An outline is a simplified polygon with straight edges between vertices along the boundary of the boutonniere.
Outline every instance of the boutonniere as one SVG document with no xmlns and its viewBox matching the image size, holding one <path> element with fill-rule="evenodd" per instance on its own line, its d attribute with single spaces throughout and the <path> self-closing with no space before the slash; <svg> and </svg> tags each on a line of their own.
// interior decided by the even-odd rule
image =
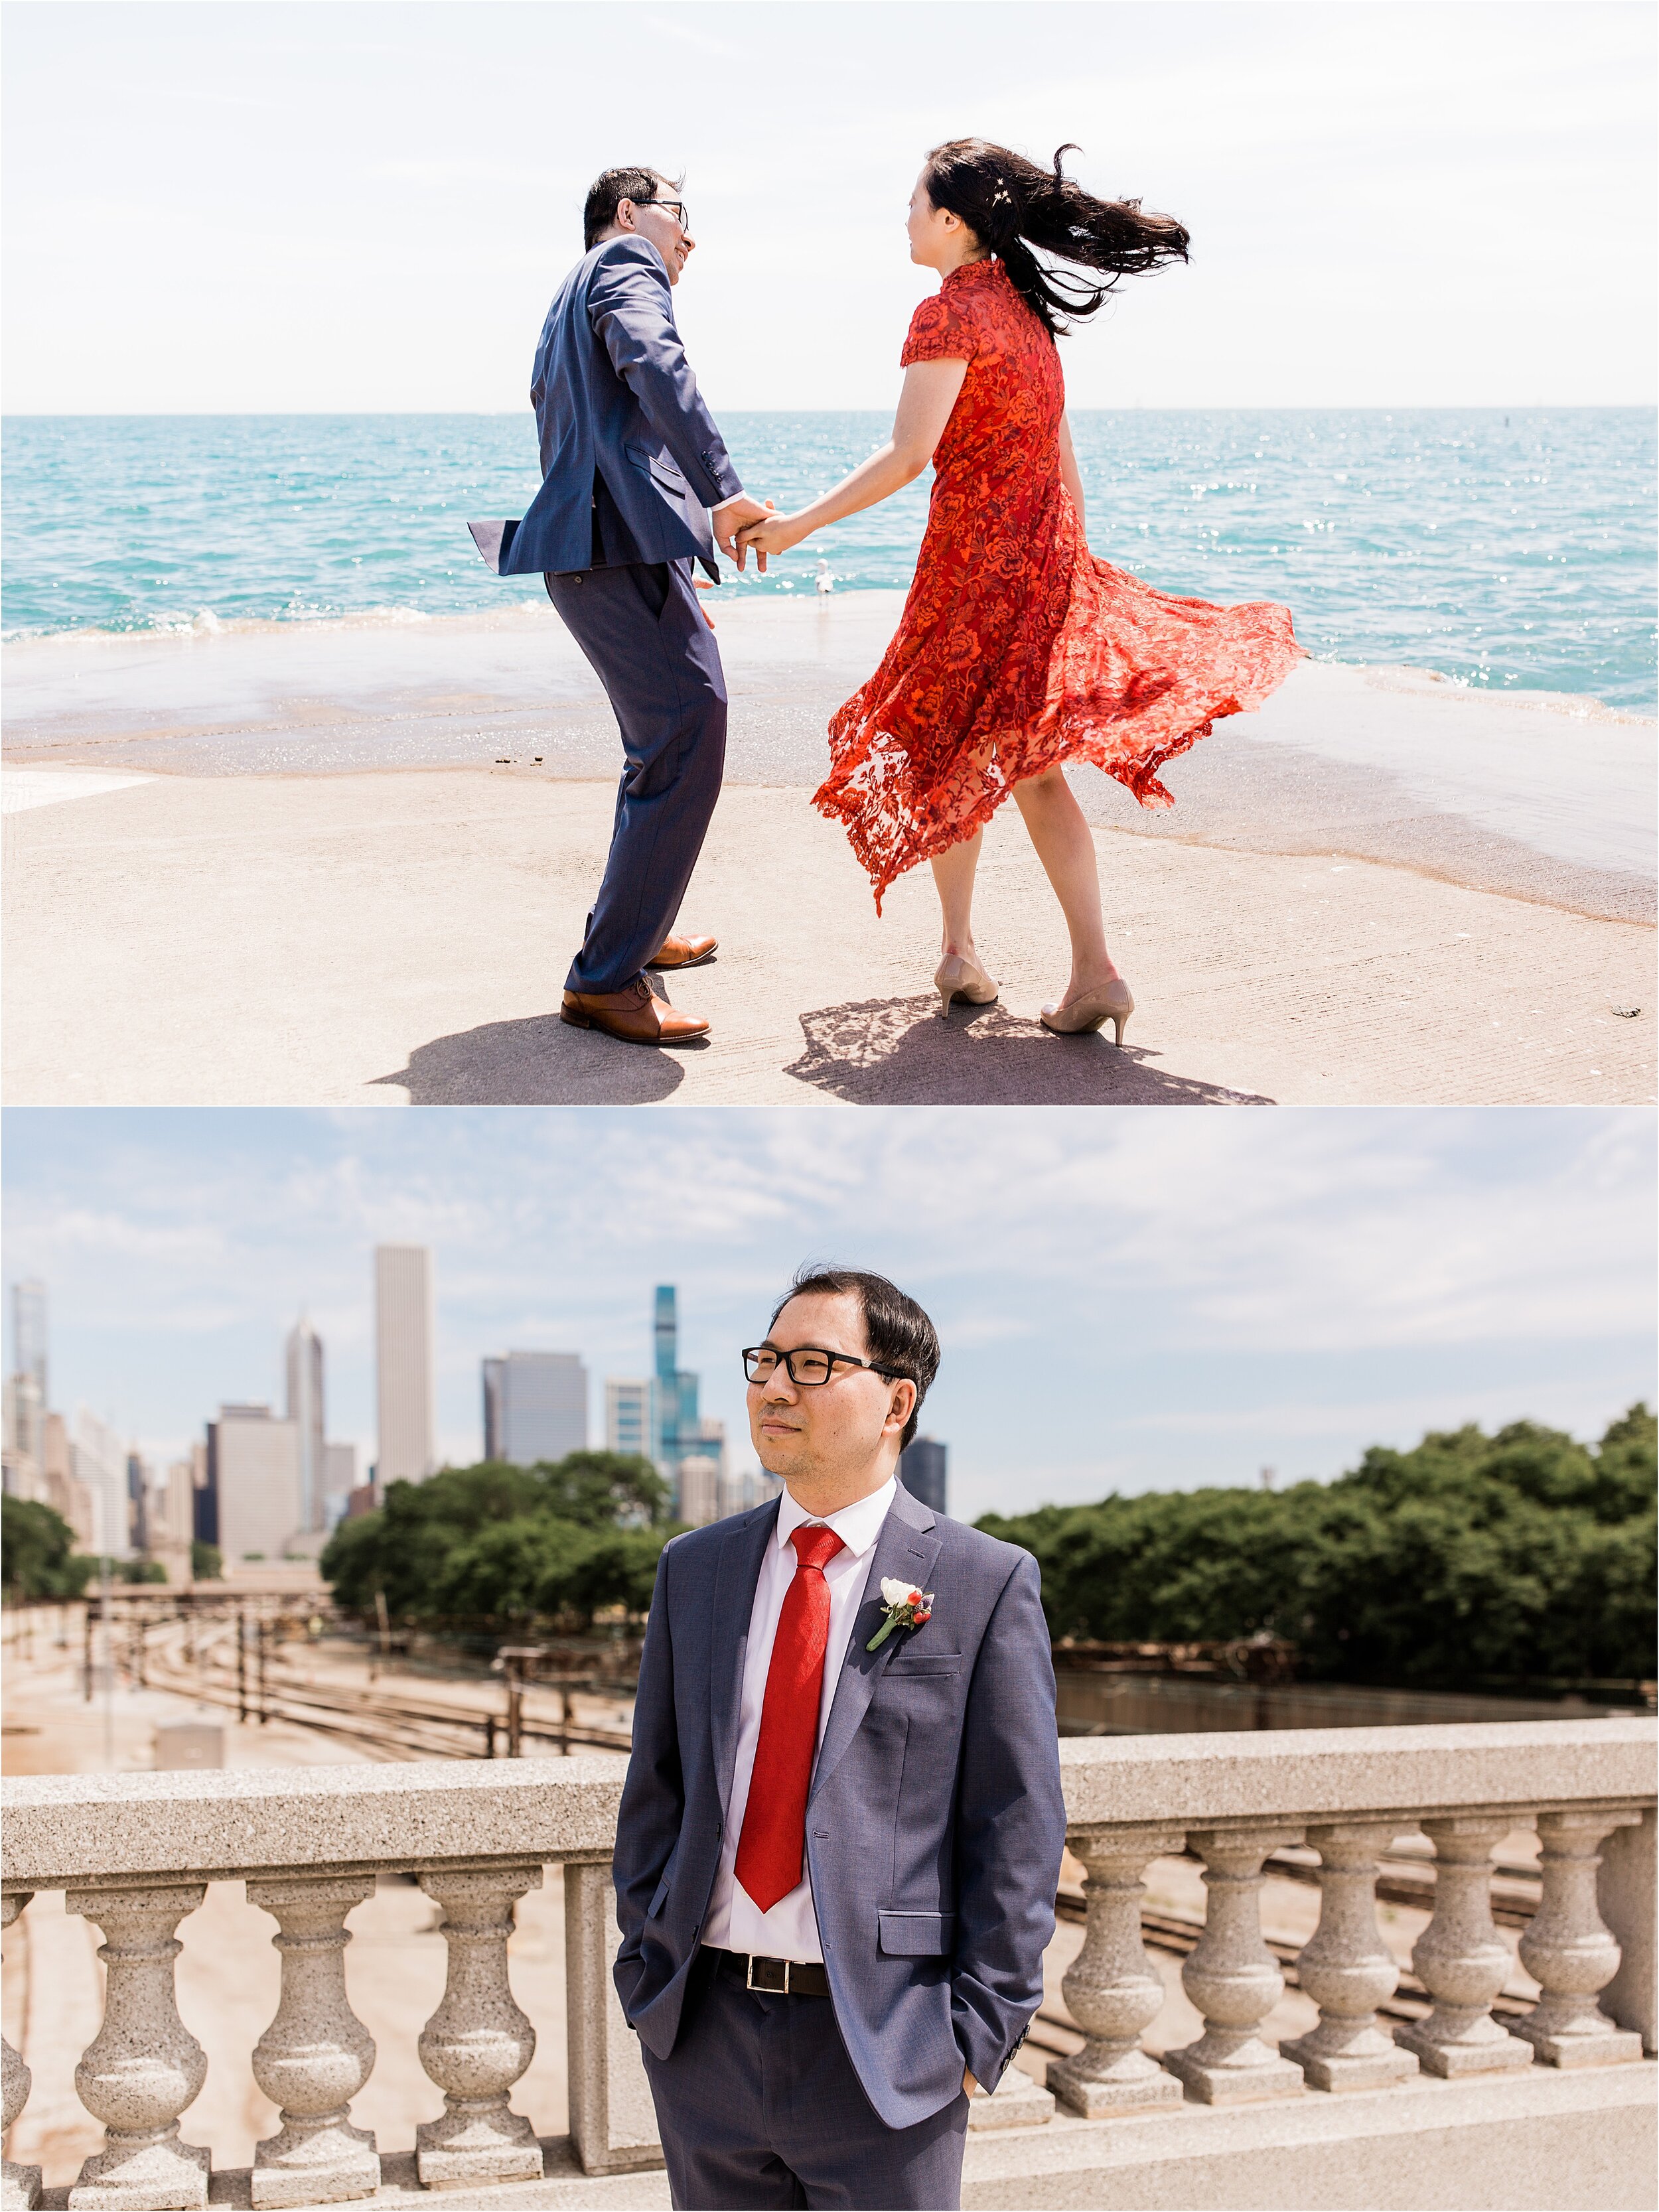
<svg viewBox="0 0 1659 2212">
<path fill-rule="evenodd" d="M 867 1650 L 875 1651 L 895 1629 L 913 1629 L 921 1626 L 931 1616 L 934 1593 L 925 1593 L 908 1582 L 884 1577 L 881 1583 L 884 1623 L 866 1647 Z"/>
</svg>

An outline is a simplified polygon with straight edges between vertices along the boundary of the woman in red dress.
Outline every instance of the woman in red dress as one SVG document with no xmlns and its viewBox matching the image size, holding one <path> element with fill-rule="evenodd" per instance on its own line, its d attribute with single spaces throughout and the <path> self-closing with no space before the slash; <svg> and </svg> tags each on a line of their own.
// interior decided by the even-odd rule
<svg viewBox="0 0 1659 2212">
<path fill-rule="evenodd" d="M 1041 1019 L 1060 1034 L 1094 1030 L 1110 1019 L 1119 1044 L 1133 1001 L 1107 949 L 1093 838 L 1062 771 L 1066 761 L 1091 761 L 1152 807 L 1174 804 L 1158 771 L 1225 715 L 1260 706 L 1300 656 L 1287 610 L 1268 602 L 1229 606 L 1164 595 L 1089 552 L 1055 336 L 1097 310 L 1118 279 L 1187 256 L 1188 232 L 1172 219 L 1095 198 L 1062 173 L 1060 149 L 1051 172 L 987 141 L 964 138 L 933 149 L 913 191 L 908 225 L 912 261 L 942 272 L 940 289 L 917 307 L 901 358 L 906 374 L 891 440 L 835 489 L 793 514 L 769 518 L 742 532 L 739 548 L 779 555 L 823 526 L 889 497 L 933 463 L 936 471 L 926 534 L 900 625 L 878 670 L 830 722 L 831 771 L 813 804 L 842 823 L 877 895 L 920 860 L 931 860 L 943 911 L 943 957 L 934 980 L 944 1014 L 957 1000 L 988 1004 L 998 993 L 974 945 L 970 906 L 983 825 L 1012 794 L 1063 910 L 1072 944 L 1067 988 Z M 1033 246 L 1097 273 L 1089 278 L 1038 262 Z"/>
</svg>

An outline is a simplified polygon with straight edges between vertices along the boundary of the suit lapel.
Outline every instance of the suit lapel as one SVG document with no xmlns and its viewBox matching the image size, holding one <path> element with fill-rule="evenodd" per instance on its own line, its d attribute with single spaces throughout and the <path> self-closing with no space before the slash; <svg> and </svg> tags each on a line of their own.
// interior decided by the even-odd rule
<svg viewBox="0 0 1659 2212">
<path fill-rule="evenodd" d="M 780 1502 L 775 1500 L 752 1515 L 734 1522 L 720 1548 L 714 1581 L 709 1704 L 712 1747 L 722 1814 L 728 1808 L 734 1766 L 746 1650 L 756 1589 L 763 1558 L 776 1526 Z"/>
<path fill-rule="evenodd" d="M 932 1512 L 899 1486 L 875 1547 L 815 1768 L 809 1803 L 849 1747 L 869 1705 L 876 1684 L 902 1636 L 896 1631 L 873 1653 L 866 1647 L 883 1621 L 879 1586 L 884 1578 L 904 1580 L 925 1589 L 941 1546 Z"/>
</svg>

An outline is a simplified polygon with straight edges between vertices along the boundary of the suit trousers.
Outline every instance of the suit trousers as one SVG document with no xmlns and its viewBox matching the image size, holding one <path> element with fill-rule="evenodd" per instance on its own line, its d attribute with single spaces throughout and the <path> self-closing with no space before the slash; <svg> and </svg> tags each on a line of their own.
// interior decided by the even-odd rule
<svg viewBox="0 0 1659 2212">
<path fill-rule="evenodd" d="M 588 994 L 619 991 L 636 978 L 673 927 L 721 787 L 728 702 L 719 653 L 691 584 L 691 562 L 614 565 L 549 574 L 544 579 L 550 600 L 605 688 L 619 725 L 625 757 L 605 872 L 566 988 Z"/>
<path fill-rule="evenodd" d="M 969 2106 L 964 2094 L 923 2122 L 902 2130 L 887 2127 L 870 2104 L 846 2051 L 830 1998 L 750 1992 L 736 1970 L 704 1951 L 695 1963 L 678 2038 L 667 2060 L 642 2053 L 655 2104 L 674 2205 L 691 2212 L 747 2212 L 747 2208 L 890 2208 L 892 2212 L 952 2212 L 958 2206 Z"/>
</svg>

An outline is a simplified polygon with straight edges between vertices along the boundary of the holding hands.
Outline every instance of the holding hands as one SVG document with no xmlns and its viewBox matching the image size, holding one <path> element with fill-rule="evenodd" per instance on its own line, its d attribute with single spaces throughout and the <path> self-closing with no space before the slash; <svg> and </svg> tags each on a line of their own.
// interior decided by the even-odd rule
<svg viewBox="0 0 1659 2212">
<path fill-rule="evenodd" d="M 780 555 L 793 548 L 812 532 L 813 526 L 799 515 L 781 515 L 773 513 L 744 525 L 738 535 L 736 560 L 740 570 L 744 565 L 744 556 L 751 550 L 756 554 L 760 569 L 764 572 L 769 556 Z"/>
<path fill-rule="evenodd" d="M 738 533 L 767 520 L 774 512 L 775 503 L 769 500 L 763 503 L 744 492 L 711 510 L 711 523 L 718 546 L 741 570 L 744 566 L 744 545 Z M 766 568 L 765 551 L 757 555 L 758 568 L 763 574 Z"/>
</svg>

